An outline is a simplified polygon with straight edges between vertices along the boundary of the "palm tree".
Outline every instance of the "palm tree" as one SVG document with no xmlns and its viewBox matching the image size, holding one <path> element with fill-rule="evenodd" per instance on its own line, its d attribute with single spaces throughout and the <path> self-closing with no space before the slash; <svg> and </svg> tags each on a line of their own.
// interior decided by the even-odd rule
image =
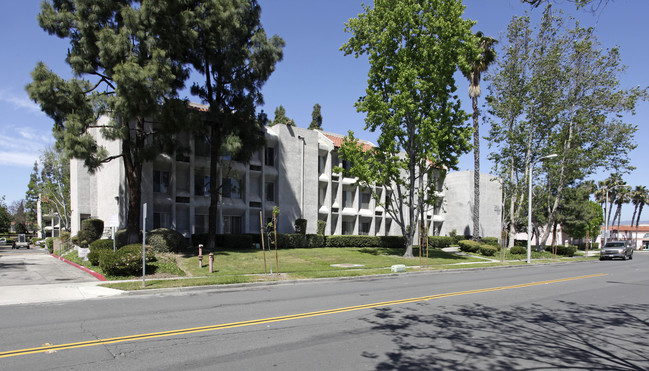
<svg viewBox="0 0 649 371">
<path fill-rule="evenodd" d="M 624 185 L 618 188 L 617 194 L 614 202 L 617 206 L 616 211 L 613 218 L 613 222 L 614 224 L 617 217 L 617 233 L 619 234 L 620 229 L 621 217 L 621 209 L 623 204 L 627 204 L 631 202 L 630 193 L 632 189 L 624 184 Z"/>
<path fill-rule="evenodd" d="M 649 190 L 644 186 L 637 186 L 633 192 L 632 197 L 632 201 L 635 206 L 634 218 L 636 214 L 636 209 L 638 212 L 637 217 L 635 220 L 635 226 L 636 246 L 637 244 L 637 235 L 639 223 L 641 215 L 643 208 L 643 206 L 649 202 Z M 632 219 L 632 226 L 633 224 L 633 217 Z"/>
<path fill-rule="evenodd" d="M 469 96 L 472 100 L 474 134 L 473 132 L 474 144 L 474 197 L 473 220 L 473 240 L 479 240 L 480 236 L 479 228 L 480 192 L 480 158 L 479 121 L 478 98 L 481 94 L 480 82 L 481 78 L 481 73 L 486 71 L 490 64 L 494 62 L 496 55 L 495 51 L 492 47 L 498 42 L 493 37 L 484 36 L 483 32 L 478 31 L 475 36 L 477 37 L 480 53 L 476 59 L 472 63 L 470 70 L 465 73 L 465 77 L 469 80 Z"/>
</svg>

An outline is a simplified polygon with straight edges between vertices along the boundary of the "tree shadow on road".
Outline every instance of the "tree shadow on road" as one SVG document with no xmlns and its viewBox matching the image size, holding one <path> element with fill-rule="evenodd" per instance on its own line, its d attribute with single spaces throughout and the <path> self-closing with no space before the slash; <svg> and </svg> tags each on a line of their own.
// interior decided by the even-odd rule
<svg viewBox="0 0 649 371">
<path fill-rule="evenodd" d="M 453 307 L 439 307 L 426 303 L 420 303 L 413 307 L 392 307 L 378 309 L 376 315 L 365 319 L 373 325 L 373 329 L 384 333 L 391 338 L 396 347 L 392 352 L 381 355 L 364 352 L 363 357 L 384 360 L 377 365 L 376 370 L 536 370 L 559 369 L 590 370 L 649 370 L 649 344 L 646 344 L 649 332 L 649 304 L 615 305 L 604 307 L 592 305 L 582 305 L 565 301 L 558 301 L 557 309 L 538 305 L 513 307 L 510 311 L 477 304 Z M 433 310 L 438 313 L 428 314 Z"/>
</svg>

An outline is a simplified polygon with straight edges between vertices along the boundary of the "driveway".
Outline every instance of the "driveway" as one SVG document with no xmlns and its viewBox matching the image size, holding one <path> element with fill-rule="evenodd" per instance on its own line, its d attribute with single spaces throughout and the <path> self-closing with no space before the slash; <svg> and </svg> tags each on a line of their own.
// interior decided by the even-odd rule
<svg viewBox="0 0 649 371">
<path fill-rule="evenodd" d="M 0 246 L 0 305 L 73 300 L 77 300 L 118 294 L 120 291 L 96 286 L 100 281 L 89 273 L 66 263 L 48 254 L 47 249 L 43 248 L 20 249 L 14 250 L 8 246 Z"/>
</svg>

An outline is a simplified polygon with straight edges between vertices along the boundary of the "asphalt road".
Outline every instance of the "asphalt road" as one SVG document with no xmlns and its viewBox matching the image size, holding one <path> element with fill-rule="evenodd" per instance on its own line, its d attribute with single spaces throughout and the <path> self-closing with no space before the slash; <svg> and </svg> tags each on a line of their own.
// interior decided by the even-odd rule
<svg viewBox="0 0 649 371">
<path fill-rule="evenodd" d="M 526 266 L 521 267 L 454 271 L 347 280 L 332 280 L 230 289 L 218 288 L 163 291 L 73 302 L 1 306 L 0 314 L 0 370 L 266 370 L 538 370 L 563 369 L 586 370 L 648 370 L 649 363 L 649 254 L 636 252 L 633 260 Z"/>
</svg>

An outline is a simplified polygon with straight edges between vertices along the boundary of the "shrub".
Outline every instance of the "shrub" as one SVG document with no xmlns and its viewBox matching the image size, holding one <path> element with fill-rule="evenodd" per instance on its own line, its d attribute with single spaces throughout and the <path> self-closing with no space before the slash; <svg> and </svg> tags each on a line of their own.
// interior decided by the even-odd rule
<svg viewBox="0 0 649 371">
<path fill-rule="evenodd" d="M 525 254 L 527 253 L 527 249 L 525 247 L 519 246 L 514 246 L 510 249 L 510 253 L 516 255 Z"/>
<path fill-rule="evenodd" d="M 105 274 L 116 276 L 122 276 L 139 275 L 142 270 L 142 245 L 138 244 L 130 244 L 122 247 L 114 253 L 110 250 L 102 252 L 99 265 Z M 155 261 L 155 257 L 153 249 L 149 246 L 146 247 L 146 264 Z"/>
<path fill-rule="evenodd" d="M 405 237 L 401 236 L 383 236 L 379 237 L 380 244 L 379 246 L 384 248 L 393 249 L 403 248 L 405 245 Z"/>
<path fill-rule="evenodd" d="M 429 245 L 432 248 L 439 248 L 439 249 L 443 248 L 448 247 L 453 243 L 453 239 L 451 237 L 447 236 L 430 236 L 428 237 Z"/>
<path fill-rule="evenodd" d="M 184 237 L 181 233 L 171 229 L 165 228 L 158 228 L 146 233 L 146 244 L 152 246 L 155 252 L 180 252 L 185 250 L 187 246 L 187 243 Z"/>
<path fill-rule="evenodd" d="M 324 237 L 326 226 L 326 221 L 322 220 L 318 220 L 317 225 L 317 234 L 319 235 L 323 235 Z"/>
<path fill-rule="evenodd" d="M 277 237 L 278 241 L 277 242 L 277 248 L 281 249 L 298 248 L 306 248 L 307 244 L 306 236 L 302 234 L 297 233 L 291 234 L 283 234 L 285 233 L 279 234 L 278 232 Z"/>
<path fill-rule="evenodd" d="M 528 247 L 527 246 L 527 240 L 515 240 L 514 242 L 514 246 Z"/>
<path fill-rule="evenodd" d="M 307 224 L 307 220 L 305 219 L 300 218 L 295 220 L 294 229 L 295 229 L 295 233 L 304 235 L 306 234 Z"/>
<path fill-rule="evenodd" d="M 325 245 L 325 238 L 323 235 L 317 234 L 307 234 L 306 237 L 306 247 L 309 248 L 317 248 L 324 247 Z"/>
<path fill-rule="evenodd" d="M 483 237 L 480 242 L 484 244 L 490 245 L 492 246 L 499 247 L 498 237 Z"/>
<path fill-rule="evenodd" d="M 86 247 L 92 242 L 96 240 L 100 239 L 103 233 L 104 226 L 104 222 L 100 219 L 85 219 L 82 223 L 81 229 L 77 235 L 79 241 L 82 247 Z"/>
<path fill-rule="evenodd" d="M 79 245 L 79 240 L 77 236 L 74 236 L 70 238 L 70 242 L 74 245 Z"/>
<path fill-rule="evenodd" d="M 64 244 L 70 240 L 70 232 L 65 231 L 61 231 L 59 237 Z"/>
<path fill-rule="evenodd" d="M 54 238 L 53 237 L 49 237 L 45 239 L 45 243 L 47 247 L 49 252 L 52 253 L 53 253 Z"/>
<path fill-rule="evenodd" d="M 103 256 L 106 252 L 113 253 L 113 240 L 107 239 L 101 239 L 92 242 L 89 246 L 90 251 L 87 257 L 91 264 L 97 267 Z"/>
<path fill-rule="evenodd" d="M 557 245 L 557 255 L 565 256 L 569 257 L 573 257 L 578 247 L 571 245 L 572 246 Z M 554 251 L 553 250 L 552 246 L 547 246 L 545 250 L 550 252 Z"/>
<path fill-rule="evenodd" d="M 126 232 L 126 229 L 120 229 L 115 233 L 115 237 L 117 244 L 117 248 L 122 247 L 128 244 L 128 236 Z M 141 243 L 142 241 L 142 231 L 139 231 L 139 233 L 137 243 Z"/>
<path fill-rule="evenodd" d="M 479 248 L 479 253 L 486 256 L 493 256 L 498 252 L 498 248 L 488 244 L 481 244 Z"/>
<path fill-rule="evenodd" d="M 326 237 L 326 247 L 381 247 L 381 241 L 380 237 L 374 236 L 347 235 L 346 235 L 335 235 Z"/>
<path fill-rule="evenodd" d="M 479 244 L 481 243 L 471 240 L 460 240 L 458 243 L 459 246 L 461 251 L 466 252 L 477 253 L 481 245 Z"/>
</svg>

